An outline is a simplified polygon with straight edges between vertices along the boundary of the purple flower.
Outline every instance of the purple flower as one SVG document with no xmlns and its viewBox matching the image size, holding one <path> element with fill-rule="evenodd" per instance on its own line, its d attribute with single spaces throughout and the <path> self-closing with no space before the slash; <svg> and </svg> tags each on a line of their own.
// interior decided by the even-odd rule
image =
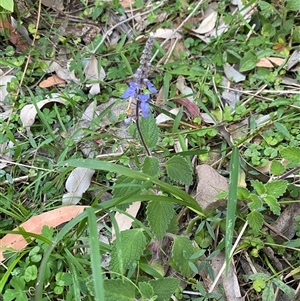
<svg viewBox="0 0 300 301">
<path fill-rule="evenodd" d="M 158 92 L 156 88 L 154 86 L 151 81 L 147 80 L 147 84 L 148 90 L 152 93 L 157 93 Z"/>
<path fill-rule="evenodd" d="M 129 86 L 120 97 L 120 98 L 125 99 L 130 97 L 134 97 L 136 94 L 139 87 L 139 85 L 138 84 L 134 82 L 130 82 L 129 85 Z"/>
</svg>

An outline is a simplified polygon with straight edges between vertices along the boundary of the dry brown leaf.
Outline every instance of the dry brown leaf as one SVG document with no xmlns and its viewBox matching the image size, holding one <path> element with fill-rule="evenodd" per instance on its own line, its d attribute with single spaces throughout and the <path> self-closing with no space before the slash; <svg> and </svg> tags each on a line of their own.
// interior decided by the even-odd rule
<svg viewBox="0 0 300 301">
<path fill-rule="evenodd" d="M 275 65 L 278 66 L 282 65 L 286 60 L 287 59 L 276 57 L 267 57 L 267 59 Z"/>
<path fill-rule="evenodd" d="M 131 228 L 132 224 L 134 220 L 126 215 L 118 212 L 115 214 L 115 218 L 119 228 L 119 231 L 123 231 Z M 126 213 L 127 213 L 133 217 L 136 217 L 141 205 L 141 202 L 135 202 L 129 206 L 126 211 Z M 115 230 L 116 229 L 112 228 L 112 236 L 111 241 L 114 241 L 116 237 Z"/>
<path fill-rule="evenodd" d="M 59 208 L 41 214 L 33 217 L 19 226 L 19 227 L 14 229 L 14 231 L 18 231 L 18 228 L 21 228 L 28 232 L 37 234 L 41 234 L 43 226 L 54 227 L 58 226 L 64 223 L 69 221 L 74 218 L 82 212 L 88 206 L 67 206 Z M 28 243 L 21 234 L 6 234 L 0 241 L 0 262 L 4 261 L 3 252 L 9 248 L 19 251 L 25 248 L 28 244 Z"/>
<path fill-rule="evenodd" d="M 217 12 L 213 11 L 203 20 L 198 28 L 194 30 L 193 31 L 199 34 L 204 34 L 209 32 L 215 27 L 218 15 Z"/>
<path fill-rule="evenodd" d="M 42 81 L 39 85 L 39 87 L 44 88 L 52 87 L 53 86 L 58 85 L 62 85 L 66 84 L 66 81 L 62 79 L 58 76 L 57 75 L 53 75 L 49 77 L 46 80 Z"/>
<path fill-rule="evenodd" d="M 132 7 L 133 3 L 134 5 L 135 0 L 121 0 L 119 1 L 122 7 L 124 8 L 128 8 Z"/>
<path fill-rule="evenodd" d="M 270 68 L 274 68 L 273 64 L 266 58 L 262 58 L 256 63 L 256 67 L 261 67 Z"/>
</svg>

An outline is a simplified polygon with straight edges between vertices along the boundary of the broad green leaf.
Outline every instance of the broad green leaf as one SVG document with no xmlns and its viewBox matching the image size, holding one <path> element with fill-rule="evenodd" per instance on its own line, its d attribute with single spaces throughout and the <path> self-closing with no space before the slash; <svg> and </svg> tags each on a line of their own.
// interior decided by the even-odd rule
<svg viewBox="0 0 300 301">
<path fill-rule="evenodd" d="M 248 205 L 251 211 L 258 210 L 262 208 L 263 204 L 263 203 L 260 197 L 259 197 L 255 194 L 251 193 L 250 196 L 251 201 L 253 201 L 248 204 Z"/>
<path fill-rule="evenodd" d="M 141 294 L 144 299 L 149 299 L 154 295 L 154 291 L 152 286 L 147 282 L 139 282 L 139 284 L 138 284 Z"/>
<path fill-rule="evenodd" d="M 277 176 L 281 175 L 285 172 L 285 168 L 283 164 L 278 161 L 274 160 L 271 163 L 270 169 L 270 173 L 275 176 Z"/>
<path fill-rule="evenodd" d="M 13 12 L 14 8 L 14 1 L 12 0 L 1 0 L 0 7 L 1 7 L 8 11 Z"/>
<path fill-rule="evenodd" d="M 276 198 L 281 197 L 286 191 L 288 183 L 286 180 L 276 180 L 269 182 L 265 184 L 265 186 L 267 190 L 267 194 L 275 197 Z"/>
<path fill-rule="evenodd" d="M 284 148 L 279 151 L 282 157 L 292 163 L 300 164 L 300 152 L 299 147 L 295 147 L 291 146 L 293 147 L 288 147 Z"/>
<path fill-rule="evenodd" d="M 140 118 L 140 127 L 143 137 L 144 141 L 149 148 L 153 148 L 157 145 L 159 132 L 158 126 L 157 126 L 155 118 L 152 116 L 151 116 L 147 118 L 143 117 Z"/>
<path fill-rule="evenodd" d="M 262 297 L 262 301 L 273 301 L 275 300 L 275 296 L 273 286 L 271 281 L 269 281 L 266 286 L 264 290 L 263 289 Z"/>
<path fill-rule="evenodd" d="M 274 214 L 279 215 L 281 211 L 280 206 L 277 200 L 274 196 L 268 195 L 264 198 L 264 200 L 266 203 L 270 208 L 270 209 Z"/>
<path fill-rule="evenodd" d="M 300 247 L 300 238 L 295 239 L 291 240 L 290 240 L 284 243 L 284 245 L 289 247 L 298 248 Z"/>
<path fill-rule="evenodd" d="M 249 213 L 247 217 L 247 222 L 248 220 L 249 225 L 255 232 L 259 232 L 261 230 L 264 220 L 263 215 L 260 213 L 256 211 L 253 211 Z"/>
<path fill-rule="evenodd" d="M 255 181 L 251 181 L 251 186 L 256 190 L 259 195 L 261 195 L 265 193 L 266 191 L 266 187 L 265 189 L 264 184 L 256 180 Z"/>
<path fill-rule="evenodd" d="M 244 57 L 240 60 L 240 72 L 244 72 L 249 71 L 255 68 L 257 62 L 257 58 L 255 54 L 251 52 L 247 52 Z"/>
<path fill-rule="evenodd" d="M 192 271 L 188 263 L 188 260 L 195 252 L 196 251 L 193 245 L 191 240 L 189 238 L 181 236 L 175 236 L 173 245 L 172 250 L 172 262 L 173 262 L 176 269 L 180 272 L 181 272 L 184 277 L 191 277 L 192 273 Z"/>
<path fill-rule="evenodd" d="M 275 285 L 277 287 L 286 294 L 290 297 L 293 298 L 295 295 L 294 291 L 286 284 L 281 280 L 278 278 L 273 278 L 272 281 Z"/>
<path fill-rule="evenodd" d="M 159 201 L 150 201 L 147 206 L 147 212 L 146 210 L 147 219 L 153 232 L 159 239 L 163 238 L 173 217 L 175 213 L 174 208 L 172 203 L 170 203 Z"/>
<path fill-rule="evenodd" d="M 150 176 L 157 176 L 159 173 L 160 172 L 159 163 L 158 159 L 154 157 L 146 157 L 143 163 L 142 169 L 143 173 L 144 173 Z"/>
<path fill-rule="evenodd" d="M 162 301 L 169 300 L 169 299 L 179 286 L 180 282 L 180 280 L 175 278 L 161 278 L 163 279 L 150 280 L 149 283 L 153 288 L 154 292 L 154 294 L 158 296 L 156 300 L 154 301 Z"/>
<path fill-rule="evenodd" d="M 191 167 L 189 163 L 183 157 L 179 156 L 174 156 L 168 160 L 165 164 L 168 176 L 171 180 L 185 185 L 191 185 L 193 182 L 193 172 Z"/>
<path fill-rule="evenodd" d="M 125 272 L 120 270 L 121 265 L 125 271 L 130 265 L 139 260 L 145 249 L 147 242 L 142 230 L 143 229 L 131 229 L 127 230 L 121 232 L 119 237 L 120 241 L 119 243 L 114 242 L 112 247 L 111 258 L 110 266 L 112 271 L 123 274 Z M 123 264 L 119 264 L 121 260 Z"/>
<path fill-rule="evenodd" d="M 230 169 L 229 192 L 227 206 L 226 223 L 225 246 L 225 250 L 226 270 L 228 271 L 230 260 L 230 253 L 232 246 L 233 236 L 236 216 L 237 198 L 237 192 L 239 173 L 239 152 L 238 147 L 234 146 L 232 151 L 231 158 Z"/>
<path fill-rule="evenodd" d="M 139 187 L 140 187 L 141 183 L 141 182 L 135 179 L 134 179 L 122 175 L 118 177 L 114 184 L 112 188 L 114 197 L 121 197 L 125 195 L 130 193 Z"/>
<path fill-rule="evenodd" d="M 268 18 L 272 15 L 276 14 L 277 13 L 275 8 L 274 5 L 271 4 L 265 1 L 260 1 L 259 0 L 258 5 L 261 11 L 261 13 L 264 17 Z"/>
<path fill-rule="evenodd" d="M 300 10 L 300 1 L 296 0 L 286 0 L 285 6 L 286 4 L 286 9 L 292 11 L 296 12 Z"/>
<path fill-rule="evenodd" d="M 136 291 L 135 286 L 130 282 L 123 279 L 124 280 L 116 279 L 105 279 L 104 282 L 105 297 L 105 301 L 117 301 L 115 300 L 122 301 L 131 301 L 135 299 L 135 295 Z"/>
</svg>

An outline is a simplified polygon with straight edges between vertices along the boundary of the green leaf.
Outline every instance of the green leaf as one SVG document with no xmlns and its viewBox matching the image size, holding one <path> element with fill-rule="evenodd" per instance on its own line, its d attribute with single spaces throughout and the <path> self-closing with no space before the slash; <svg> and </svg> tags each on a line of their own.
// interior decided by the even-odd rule
<svg viewBox="0 0 300 301">
<path fill-rule="evenodd" d="M 288 183 L 286 180 L 275 180 L 270 182 L 269 182 L 265 184 L 265 186 L 267 190 L 267 194 L 275 197 L 276 198 L 280 197 L 281 196 L 286 192 Z"/>
<path fill-rule="evenodd" d="M 111 258 L 110 266 L 112 271 L 123 274 L 125 272 L 120 270 L 121 265 L 125 271 L 130 265 L 139 260 L 145 249 L 147 242 L 142 230 L 140 229 L 131 229 L 127 230 L 121 232 L 119 237 L 120 241 L 119 243 L 114 242 L 112 247 Z M 122 264 L 119 262 L 122 261 Z"/>
<path fill-rule="evenodd" d="M 255 54 L 251 52 L 247 52 L 244 57 L 240 60 L 240 72 L 244 72 L 252 70 L 254 68 L 255 68 L 257 62 L 257 58 Z"/>
<path fill-rule="evenodd" d="M 169 300 L 169 299 L 179 286 L 180 282 L 179 279 L 171 278 L 161 278 L 163 279 L 151 280 L 150 279 L 149 284 L 153 287 L 154 293 L 154 294 L 158 296 L 156 300 L 154 301 L 164 301 Z"/>
<path fill-rule="evenodd" d="M 151 116 L 147 118 L 143 117 L 140 118 L 140 127 L 143 137 L 144 140 L 146 144 L 149 148 L 153 148 L 157 145 L 159 132 L 158 126 L 157 126 L 155 118 L 152 116 Z"/>
<path fill-rule="evenodd" d="M 273 301 L 275 300 L 275 296 L 273 286 L 271 281 L 269 281 L 266 286 L 264 290 L 263 289 L 262 297 L 262 301 Z"/>
<path fill-rule="evenodd" d="M 265 197 L 264 200 L 266 203 L 270 208 L 270 209 L 274 214 L 279 215 L 281 211 L 280 206 L 277 200 L 274 196 L 269 195 Z"/>
<path fill-rule="evenodd" d="M 271 4 L 265 1 L 259 1 L 258 4 L 259 7 L 262 15 L 267 18 L 268 18 L 272 15 L 276 14 L 276 10 L 274 6 L 274 5 Z"/>
<path fill-rule="evenodd" d="M 259 232 L 261 230 L 264 220 L 263 215 L 260 213 L 256 211 L 253 211 L 249 213 L 247 217 L 247 220 L 250 226 L 255 232 Z"/>
<path fill-rule="evenodd" d="M 131 301 L 135 299 L 135 286 L 131 283 L 129 281 L 116 279 L 105 279 L 104 282 L 105 297 L 105 301 L 117 301 L 115 300 L 122 301 Z"/>
<path fill-rule="evenodd" d="M 195 253 L 195 249 L 193 245 L 191 240 L 189 238 L 181 236 L 175 236 L 173 245 L 172 250 L 172 261 L 176 269 L 180 272 L 181 272 L 184 277 L 191 277 L 192 273 L 192 271 L 188 263 L 188 259 Z"/>
<path fill-rule="evenodd" d="M 263 204 L 262 200 L 255 194 L 253 193 L 251 193 L 250 196 L 251 201 L 253 201 L 248 204 L 248 205 L 251 211 L 258 210 L 262 208 Z"/>
<path fill-rule="evenodd" d="M 274 160 L 271 163 L 270 169 L 270 173 L 275 176 L 277 176 L 281 175 L 285 172 L 285 168 L 283 164 L 281 162 Z"/>
<path fill-rule="evenodd" d="M 161 201 L 150 201 L 148 204 L 147 209 L 146 216 L 147 214 L 147 219 L 153 232 L 159 239 L 163 238 L 170 223 L 175 214 L 174 208 L 172 203 L 169 203 Z"/>
<path fill-rule="evenodd" d="M 27 282 L 29 282 L 36 279 L 37 277 L 37 267 L 35 265 L 32 265 L 28 266 L 25 270 L 24 276 L 24 280 Z"/>
<path fill-rule="evenodd" d="M 251 181 L 251 186 L 256 190 L 259 195 L 261 195 L 265 193 L 266 191 L 266 189 L 263 183 L 260 182 L 256 180 L 255 181 Z"/>
<path fill-rule="evenodd" d="M 160 172 L 159 163 L 158 159 L 154 157 L 146 157 L 143 163 L 142 169 L 143 173 L 144 173 L 150 176 L 157 176 L 159 173 Z"/>
<path fill-rule="evenodd" d="M 292 298 L 296 295 L 295 294 L 294 291 L 289 287 L 291 286 L 286 285 L 283 281 L 278 278 L 273 278 L 272 281 L 275 285 L 277 287 L 287 295 Z"/>
<path fill-rule="evenodd" d="M 253 283 L 253 288 L 254 288 L 256 292 L 260 292 L 265 288 L 266 284 L 266 283 L 263 279 L 259 278 L 260 279 L 256 279 Z"/>
<path fill-rule="evenodd" d="M 144 299 L 150 299 L 153 295 L 154 297 L 154 291 L 152 286 L 147 282 L 139 282 L 138 286 L 139 286 L 140 291 L 143 298 Z"/>
<path fill-rule="evenodd" d="M 225 250 L 226 270 L 228 271 L 230 260 L 230 254 L 232 246 L 233 236 L 236 216 L 237 198 L 237 192 L 239 173 L 239 152 L 238 147 L 234 146 L 232 151 L 230 167 L 229 193 L 228 197 L 227 208 L 226 224 L 225 245 Z"/>
<path fill-rule="evenodd" d="M 12 289 L 7 289 L 4 294 L 3 296 L 3 300 L 5 301 L 9 301 L 13 300 L 18 301 L 27 301 L 28 299 L 25 292 L 21 291 L 17 291 Z"/>
<path fill-rule="evenodd" d="M 12 0 L 1 0 L 0 7 L 1 7 L 8 11 L 13 12 L 14 8 L 14 1 Z"/>
<path fill-rule="evenodd" d="M 300 10 L 300 2 L 297 0 L 286 0 L 286 9 L 292 11 L 296 12 Z"/>
<path fill-rule="evenodd" d="M 124 176 L 120 175 L 115 182 L 114 186 L 112 188 L 114 197 L 121 197 L 132 192 L 140 186 L 141 182 L 137 180 Z"/>
<path fill-rule="evenodd" d="M 292 135 L 290 133 L 285 126 L 286 125 L 282 125 L 284 124 L 278 122 L 274 122 L 274 125 L 277 130 L 286 137 L 288 138 Z M 300 3 L 299 1 L 298 3 Z"/>
<path fill-rule="evenodd" d="M 291 146 L 292 147 L 287 147 L 282 149 L 279 151 L 282 157 L 292 163 L 300 164 L 300 151 L 299 147 L 295 147 Z"/>
<path fill-rule="evenodd" d="M 165 164 L 168 176 L 171 180 L 177 182 L 181 184 L 190 185 L 193 183 L 193 172 L 191 167 L 189 163 L 183 157 L 179 156 L 174 156 L 168 160 Z"/>
</svg>

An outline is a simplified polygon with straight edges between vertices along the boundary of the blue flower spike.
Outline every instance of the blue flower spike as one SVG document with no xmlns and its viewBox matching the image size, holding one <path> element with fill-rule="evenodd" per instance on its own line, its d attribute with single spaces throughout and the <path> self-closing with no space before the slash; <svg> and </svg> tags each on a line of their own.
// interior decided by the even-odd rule
<svg viewBox="0 0 300 301">
<path fill-rule="evenodd" d="M 153 36 L 150 36 L 145 45 L 143 53 L 140 60 L 140 66 L 136 71 L 134 75 L 134 81 L 130 82 L 128 87 L 121 96 L 120 98 L 124 99 L 129 98 L 134 98 L 138 100 L 137 104 L 140 108 L 144 117 L 149 117 L 150 106 L 148 102 L 150 99 L 150 94 L 145 94 L 143 91 L 146 89 L 148 89 L 150 93 L 156 93 L 158 92 L 151 81 L 148 79 L 148 75 L 151 64 L 150 62 L 151 58 L 151 50 L 153 46 L 153 40 L 154 40 Z"/>
</svg>

